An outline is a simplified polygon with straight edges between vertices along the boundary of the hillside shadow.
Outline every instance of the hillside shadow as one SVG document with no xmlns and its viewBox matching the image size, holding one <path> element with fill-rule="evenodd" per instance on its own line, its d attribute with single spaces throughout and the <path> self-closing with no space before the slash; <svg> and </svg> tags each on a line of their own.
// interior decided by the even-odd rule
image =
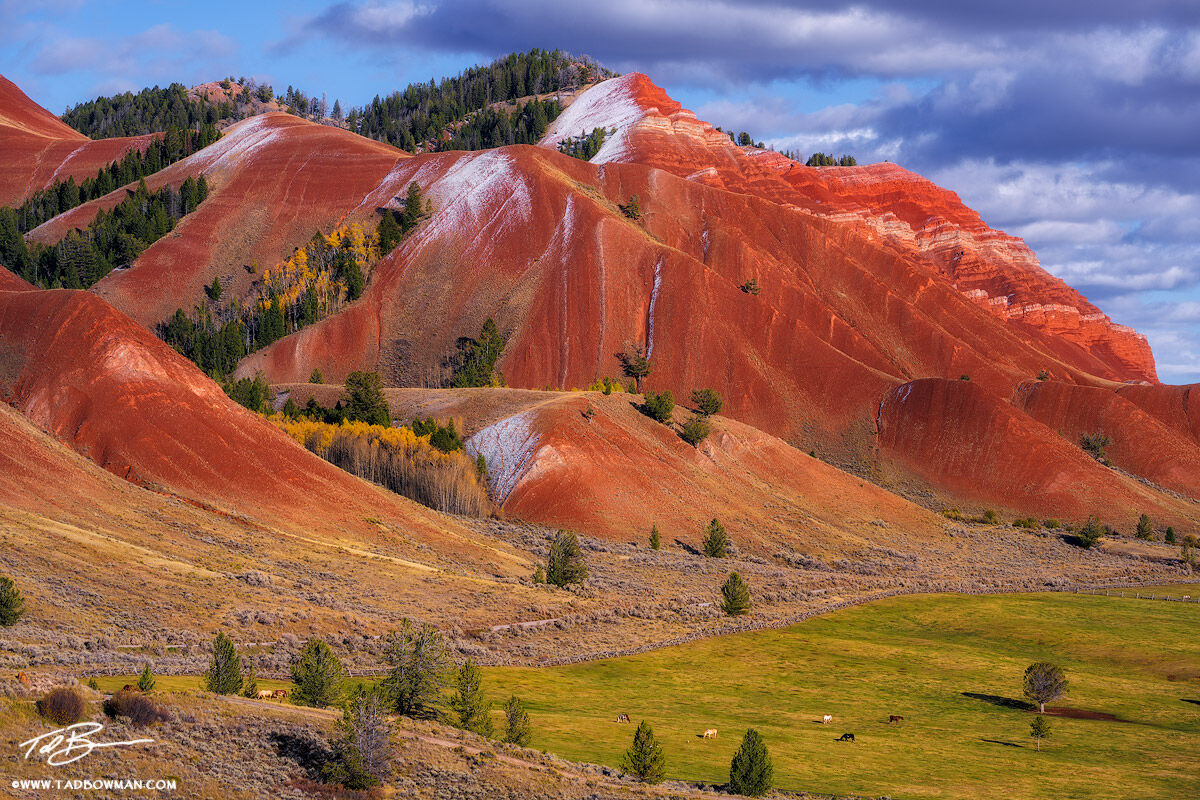
<svg viewBox="0 0 1200 800">
<path fill-rule="evenodd" d="M 995 695 L 970 692 L 962 692 L 962 696 L 983 701 L 1000 707 L 1024 711 L 1032 710 L 1036 707 L 1031 703 L 1021 700 Z"/>
<path fill-rule="evenodd" d="M 686 543 L 678 539 L 674 539 L 676 544 L 687 552 L 698 557 L 702 555 L 700 551 Z"/>
<path fill-rule="evenodd" d="M 1193 699 L 1187 698 L 1180 698 L 1181 702 L 1189 703 L 1200 706 L 1200 700 Z"/>
<path fill-rule="evenodd" d="M 291 760 L 301 767 L 310 779 L 319 780 L 322 776 L 322 768 L 330 760 L 332 753 L 324 742 L 311 737 L 289 733 L 275 732 L 269 736 L 280 757 Z"/>
<path fill-rule="evenodd" d="M 981 742 L 987 743 L 991 743 L 1008 747 L 1020 748 L 1025 746 L 1017 743 L 993 739 L 980 739 Z"/>
</svg>

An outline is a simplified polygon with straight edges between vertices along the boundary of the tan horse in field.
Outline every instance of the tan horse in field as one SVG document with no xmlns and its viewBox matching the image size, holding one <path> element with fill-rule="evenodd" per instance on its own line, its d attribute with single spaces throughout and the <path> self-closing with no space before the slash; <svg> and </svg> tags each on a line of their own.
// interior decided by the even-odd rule
<svg viewBox="0 0 1200 800">
<path fill-rule="evenodd" d="M 706 729 L 702 735 L 702 738 L 707 739 L 712 738 L 716 738 L 718 732 L 717 729 Z"/>
</svg>

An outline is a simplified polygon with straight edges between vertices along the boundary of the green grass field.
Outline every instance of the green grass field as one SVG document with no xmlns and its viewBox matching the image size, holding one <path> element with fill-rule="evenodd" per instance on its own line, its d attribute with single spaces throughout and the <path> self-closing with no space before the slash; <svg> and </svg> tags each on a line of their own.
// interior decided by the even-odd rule
<svg viewBox="0 0 1200 800">
<path fill-rule="evenodd" d="M 1088 798 L 1185 800 L 1200 794 L 1200 605 L 1128 598 L 1049 593 L 987 596 L 927 595 L 890 599 L 816 618 L 786 629 L 715 638 L 635 656 L 560 668 L 486 668 L 485 689 L 498 703 L 514 692 L 527 703 L 534 728 L 533 746 L 570 759 L 617 765 L 639 719 L 648 719 L 666 750 L 669 777 L 724 783 L 731 758 L 747 726 L 763 733 L 774 760 L 777 787 L 875 797 L 1022 800 Z M 1116 717 L 1112 719 L 1052 718 L 1052 736 L 1037 753 L 1028 730 L 1034 715 L 1020 708 L 1022 670 L 1033 660 L 1053 660 L 1066 668 L 1072 685 L 1066 698 L 1050 705 Z M 199 688 L 199 676 L 158 677 L 158 691 L 191 691 Z M 109 691 L 136 680 L 135 675 L 97 679 L 101 688 Z M 1159 594 L 1200 594 L 1200 586 L 1143 589 Z M 259 680 L 260 688 L 289 688 L 286 682 Z M 698 735 L 711 726 L 719 731 L 717 739 L 703 740 Z M 854 744 L 833 741 L 847 731 L 857 736 Z M 633 725 L 615 723 L 619 712 L 629 713 Z M 887 724 L 889 714 L 904 715 L 904 723 Z M 826 712 L 835 716 L 832 726 L 819 723 Z"/>
<path fill-rule="evenodd" d="M 533 745 L 567 758 L 616 765 L 640 718 L 650 721 L 665 748 L 670 777 L 719 782 L 727 779 L 729 761 L 747 726 L 762 732 L 774 758 L 777 784 L 782 788 L 905 798 L 1158 798 L 1178 800 L 1200 796 L 1200 606 L 1065 594 L 986 596 L 921 596 L 892 599 L 811 620 L 787 629 L 723 637 L 637 656 L 561 668 L 495 668 L 486 670 L 487 690 L 498 699 L 514 693 L 528 701 L 535 732 Z M 1050 704 L 1116 716 L 1117 720 L 1053 718 L 1052 737 L 1036 753 L 1028 730 L 1034 715 L 999 703 L 1021 700 L 1021 675 L 1027 663 L 1046 658 L 1066 667 L 1072 685 L 1066 699 Z M 844 731 L 856 734 L 855 744 L 834 742 Z M 720 730 L 716 740 L 697 737 L 710 726 Z M 618 712 L 628 712 L 634 725 L 616 724 Z M 904 715 L 904 723 L 888 725 L 888 714 Z M 818 723 L 825 712 L 835 715 L 831 726 Z"/>
</svg>

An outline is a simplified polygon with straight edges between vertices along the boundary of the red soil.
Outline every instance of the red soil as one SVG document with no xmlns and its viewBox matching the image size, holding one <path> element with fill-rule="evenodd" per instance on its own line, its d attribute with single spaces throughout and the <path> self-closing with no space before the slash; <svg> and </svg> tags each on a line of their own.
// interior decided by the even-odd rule
<svg viewBox="0 0 1200 800">
<path fill-rule="evenodd" d="M 246 268 L 258 264 L 258 271 L 268 269 L 312 237 L 316 229 L 331 230 L 354 209 L 364 218 L 376 209 L 362 205 L 363 199 L 407 155 L 399 150 L 334 127 L 318 125 L 288 114 L 275 113 L 247 119 L 229 128 L 218 142 L 146 179 L 151 191 L 166 185 L 179 186 L 188 175 L 206 174 L 211 193 L 196 211 L 182 219 L 173 232 L 148 248 L 131 268 L 112 273 L 95 286 L 93 290 L 140 323 L 150 326 L 167 318 L 180 306 L 187 311 L 204 299 L 204 289 L 218 276 L 228 296 L 243 295 L 258 276 Z M 86 226 L 101 208 L 109 209 L 125 196 L 124 188 L 52 219 L 31 233 L 32 238 L 48 243 L 57 241 L 73 228 Z"/>
<path fill-rule="evenodd" d="M 918 256 L 954 286 L 1000 318 L 1027 328 L 1030 334 L 1046 340 L 1051 349 L 1074 354 L 1078 366 L 1107 378 L 1156 380 L 1153 359 L 1145 338 L 1128 328 L 1114 324 L 1068 285 L 1044 271 L 1023 241 L 990 228 L 953 193 L 892 163 L 845 168 L 810 168 L 770 151 L 740 147 L 675 101 L 643 74 L 634 73 L 596 85 L 569 107 L 554 123 L 542 143 L 550 146 L 585 129 L 614 126 L 618 129 L 593 161 L 640 163 L 700 182 L 754 195 L 872 231 L 913 256 Z"/>
<path fill-rule="evenodd" d="M 357 540 L 379 538 L 379 528 L 366 517 L 394 520 L 419 540 L 437 541 L 441 556 L 488 564 L 488 568 L 507 572 L 514 563 L 489 564 L 499 555 L 490 548 L 477 546 L 455 522 L 343 472 L 306 451 L 266 421 L 231 402 L 215 383 L 150 333 L 90 293 L 59 290 L 0 293 L 0 396 L 34 422 L 107 470 L 136 483 L 165 487 L 192 501 L 251 516 L 267 524 L 292 524 L 316 535 Z"/>
<path fill-rule="evenodd" d="M 1189 436 L 1184 436 L 1116 391 L 1106 388 L 1077 386 L 1053 381 L 1034 382 L 1021 386 L 1015 404 L 1032 417 L 1073 442 L 1079 442 L 1082 434 L 1105 433 L 1112 438 L 1113 444 L 1107 448 L 1107 456 L 1117 466 L 1172 490 L 1194 497 L 1200 497 L 1200 446 Z M 1143 387 L 1160 395 L 1163 389 L 1183 387 Z"/>
<path fill-rule="evenodd" d="M 880 455 L 961 500 L 1064 520 L 1081 519 L 1091 514 L 1126 529 L 1140 513 L 1148 513 L 1159 522 L 1194 526 L 1200 518 L 1194 503 L 1165 495 L 1099 464 L 1074 444 L 1079 440 L 1063 436 L 972 382 L 924 378 L 896 388 L 883 399 L 878 417 Z"/>
<path fill-rule="evenodd" d="M 0 150 L 3 154 L 3 168 L 0 172 L 0 205 L 18 206 L 30 195 L 72 175 L 78 183 L 88 177 L 94 177 L 106 164 L 120 159 L 131 149 L 143 150 L 161 134 L 113 138 L 93 141 L 70 127 L 31 100 L 14 84 L 0 75 Z"/>
</svg>

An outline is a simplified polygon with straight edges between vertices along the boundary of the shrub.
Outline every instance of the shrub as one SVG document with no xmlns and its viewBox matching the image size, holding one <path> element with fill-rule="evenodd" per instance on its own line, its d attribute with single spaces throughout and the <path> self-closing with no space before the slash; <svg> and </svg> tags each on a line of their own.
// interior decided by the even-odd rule
<svg viewBox="0 0 1200 800">
<path fill-rule="evenodd" d="M 644 402 L 641 407 L 642 412 L 661 423 L 669 423 L 675 405 L 671 391 L 657 392 L 646 392 Z"/>
<path fill-rule="evenodd" d="M 291 666 L 291 676 L 295 686 L 292 697 L 298 704 L 320 708 L 336 705 L 341 696 L 344 672 L 341 662 L 331 648 L 322 639 L 313 637 L 307 642 Z"/>
<path fill-rule="evenodd" d="M 1031 737 L 1036 739 L 1037 751 L 1040 752 L 1040 748 L 1041 740 L 1051 737 L 1051 726 L 1050 721 L 1043 716 L 1039 715 L 1032 721 L 1030 733 Z"/>
<path fill-rule="evenodd" d="M 759 797 L 770 791 L 773 778 L 773 766 L 764 741 L 755 729 L 747 729 L 739 749 L 731 761 L 729 782 L 727 788 L 730 793 L 754 797 Z"/>
<path fill-rule="evenodd" d="M 392 631 L 385 635 L 383 661 L 390 669 L 388 675 L 381 684 L 395 713 L 417 718 L 436 718 L 436 707 L 452 665 L 448 649 L 442 634 L 427 623 L 418 628 L 405 618 L 399 631 Z"/>
<path fill-rule="evenodd" d="M 570 584 L 581 584 L 586 580 L 588 572 L 582 550 L 574 533 L 560 530 L 556 534 L 551 544 L 546 567 L 546 582 L 563 588 Z"/>
<path fill-rule="evenodd" d="M 1149 540 L 1153 537 L 1154 528 L 1149 517 L 1145 514 L 1141 514 L 1136 526 L 1136 530 L 1135 535 L 1140 539 Z"/>
<path fill-rule="evenodd" d="M 703 551 L 706 556 L 712 558 L 725 558 L 728 553 L 729 539 L 725 527 L 714 517 L 706 527 L 703 542 Z"/>
<path fill-rule="evenodd" d="M 1027 517 L 1014 520 L 1013 525 L 1016 527 L 1032 530 L 1038 530 L 1041 526 L 1038 520 L 1032 517 Z"/>
<path fill-rule="evenodd" d="M 243 696 L 249 698 L 256 698 L 258 689 L 257 684 L 256 672 L 253 664 L 249 663 L 245 671 L 242 692 Z"/>
<path fill-rule="evenodd" d="M 1176 538 L 1175 533 L 1173 527 L 1168 526 L 1164 533 L 1164 542 L 1169 544 L 1173 544 L 1176 542 Z"/>
<path fill-rule="evenodd" d="M 665 775 L 665 758 L 663 750 L 656 738 L 650 725 L 643 720 L 636 730 L 632 744 L 623 756 L 620 767 L 626 773 L 640 778 L 644 783 L 660 783 Z"/>
<path fill-rule="evenodd" d="M 739 286 L 740 290 L 748 294 L 756 296 L 759 295 L 761 290 L 757 281 L 755 278 L 751 278 Z"/>
<path fill-rule="evenodd" d="M 996 511 L 992 509 L 986 509 L 976 521 L 986 524 L 993 525 L 999 521 L 999 517 Z"/>
<path fill-rule="evenodd" d="M 128 718 L 134 727 L 146 727 L 152 724 L 168 720 L 169 716 L 150 696 L 132 691 L 122 690 L 115 693 L 105 701 L 103 708 L 106 715 L 112 718 L 122 717 Z"/>
<path fill-rule="evenodd" d="M 959 508 L 955 507 L 944 509 L 941 512 L 944 517 L 953 521 L 962 521 L 964 517 Z"/>
<path fill-rule="evenodd" d="M 11 579 L 5 576 L 0 576 L 0 626 L 8 627 L 15 625 L 25 611 L 23 598 L 20 592 Z"/>
<path fill-rule="evenodd" d="M 480 673 L 473 660 L 469 659 L 457 671 L 457 691 L 450 701 L 450 706 L 457 716 L 460 727 L 490 739 L 495 732 L 491 715 L 491 704 L 482 693 Z"/>
<path fill-rule="evenodd" d="M 544 568 L 541 564 L 537 564 L 533 573 L 532 578 L 533 583 L 538 584 L 542 584 L 546 583 L 546 576 Z"/>
<path fill-rule="evenodd" d="M 42 699 L 37 701 L 36 707 L 39 714 L 60 726 L 68 726 L 79 722 L 83 717 L 86 710 L 86 703 L 82 697 L 75 689 L 67 687 L 58 687 L 50 690 Z"/>
<path fill-rule="evenodd" d="M 137 683 L 137 687 L 140 691 L 145 692 L 153 690 L 156 682 L 149 663 L 147 663 L 139 677 Z"/>
<path fill-rule="evenodd" d="M 1080 528 L 1076 535 L 1078 544 L 1085 549 L 1089 549 L 1097 545 L 1105 531 L 1096 518 L 1090 516 L 1084 526 Z"/>
<path fill-rule="evenodd" d="M 688 443 L 693 446 L 697 446 L 702 441 L 711 433 L 711 427 L 703 416 L 695 415 L 682 425 L 680 432 L 680 436 Z"/>
<path fill-rule="evenodd" d="M 233 642 L 221 631 L 214 640 L 213 653 L 209 667 L 204 676 L 204 687 L 207 691 L 226 695 L 237 694 L 242 687 L 241 662 Z"/>
<path fill-rule="evenodd" d="M 1054 518 L 1049 518 L 1042 521 L 1043 526 L 1048 529 L 1053 530 L 1059 529 L 1061 527 L 1061 523 L 1058 519 Z"/>
<path fill-rule="evenodd" d="M 1090 433 L 1081 434 L 1080 441 L 1081 448 L 1102 464 L 1108 465 L 1109 461 L 1106 455 L 1106 449 L 1113 444 L 1113 438 L 1102 432 Z"/>
<path fill-rule="evenodd" d="M 630 200 L 625 204 L 619 204 L 618 206 L 624 215 L 628 218 L 636 221 L 641 219 L 642 214 L 640 210 L 640 205 L 638 196 L 636 194 L 631 196 Z"/>
<path fill-rule="evenodd" d="M 319 368 L 314 368 L 309 379 L 309 383 L 314 384 L 323 384 L 324 382 L 323 374 Z"/>
<path fill-rule="evenodd" d="M 529 716 L 523 705 L 517 697 L 513 694 L 505 705 L 505 726 L 504 741 L 513 744 L 526 748 L 530 744 L 531 734 Z"/>
<path fill-rule="evenodd" d="M 728 616 L 739 616 L 747 613 L 751 605 L 749 590 L 747 584 L 736 571 L 731 573 L 721 588 L 722 598 L 721 608 Z"/>
<path fill-rule="evenodd" d="M 710 416 L 718 413 L 722 410 L 723 402 L 719 394 L 714 390 L 710 388 L 693 390 L 691 394 L 691 401 L 694 407 L 704 416 Z"/>
</svg>

